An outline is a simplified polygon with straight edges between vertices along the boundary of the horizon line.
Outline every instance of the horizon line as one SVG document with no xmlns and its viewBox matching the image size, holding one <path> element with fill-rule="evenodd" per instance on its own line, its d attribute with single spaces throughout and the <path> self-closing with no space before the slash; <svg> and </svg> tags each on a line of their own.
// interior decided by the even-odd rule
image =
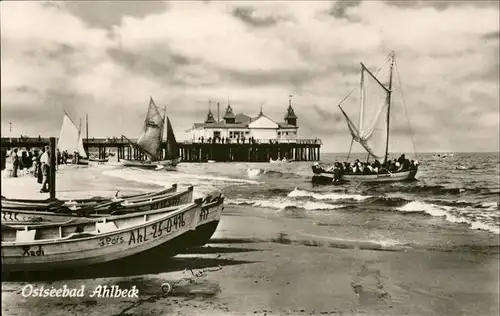
<svg viewBox="0 0 500 316">
<path fill-rule="evenodd" d="M 432 154 L 451 153 L 463 154 L 466 153 L 498 153 L 500 156 L 500 150 L 496 151 L 425 151 L 415 152 L 415 154 Z M 348 152 L 321 152 L 321 154 L 348 154 Z M 400 153 L 410 153 L 407 151 L 396 151 L 392 152 L 389 152 L 389 154 Z M 366 152 L 351 152 L 351 154 L 366 154 Z"/>
</svg>

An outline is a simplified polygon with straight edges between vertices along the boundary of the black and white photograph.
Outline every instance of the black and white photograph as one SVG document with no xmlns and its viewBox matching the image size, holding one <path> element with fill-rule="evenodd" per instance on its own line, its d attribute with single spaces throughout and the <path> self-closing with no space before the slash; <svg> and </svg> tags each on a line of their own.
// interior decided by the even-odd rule
<svg viewBox="0 0 500 316">
<path fill-rule="evenodd" d="M 475 0 L 340 0 L 158 1 L 140 0 L 34 1 L 0 1 L 1 111 L 1 311 L 5 316 L 179 316 L 183 315 L 234 316 L 326 315 L 359 316 L 500 316 L 500 1 Z"/>
</svg>

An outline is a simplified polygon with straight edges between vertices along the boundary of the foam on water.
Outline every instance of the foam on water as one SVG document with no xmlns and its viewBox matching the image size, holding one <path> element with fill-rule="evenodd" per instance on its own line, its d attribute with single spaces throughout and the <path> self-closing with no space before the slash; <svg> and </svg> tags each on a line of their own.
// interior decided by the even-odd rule
<svg viewBox="0 0 500 316">
<path fill-rule="evenodd" d="M 413 201 L 397 209 L 398 211 L 405 212 L 424 212 L 432 216 L 439 217 L 445 217 L 446 220 L 453 223 L 460 223 L 467 224 L 471 229 L 475 229 L 486 230 L 500 235 L 500 229 L 490 224 L 481 222 L 475 219 L 463 216 L 467 213 L 466 210 L 459 210 L 455 208 L 447 206 L 440 206 L 424 202 L 418 201 Z M 489 214 L 491 218 L 492 215 Z"/>
<path fill-rule="evenodd" d="M 335 201 L 340 200 L 351 200 L 362 201 L 372 197 L 371 196 L 367 196 L 352 194 L 334 193 L 336 192 L 324 193 L 317 193 L 299 189 L 295 188 L 293 191 L 288 194 L 288 197 L 311 197 L 317 200 L 331 200 Z"/>
<path fill-rule="evenodd" d="M 117 169 L 113 170 L 104 171 L 103 174 L 128 180 L 168 187 L 176 183 L 182 186 L 194 185 L 193 196 L 196 198 L 210 192 L 223 186 L 231 185 L 252 184 L 259 183 L 254 181 L 241 179 L 237 179 L 225 177 L 207 176 L 177 172 L 155 171 L 136 169 Z"/>
<path fill-rule="evenodd" d="M 259 199 L 252 200 L 250 199 L 235 199 L 226 201 L 228 204 L 239 205 L 250 205 L 260 207 L 282 210 L 286 208 L 294 207 L 303 209 L 308 210 L 330 210 L 337 209 L 343 207 L 342 205 L 334 205 L 325 203 L 306 201 L 295 201 L 284 198 L 279 199 L 265 199 L 267 200 Z"/>
</svg>

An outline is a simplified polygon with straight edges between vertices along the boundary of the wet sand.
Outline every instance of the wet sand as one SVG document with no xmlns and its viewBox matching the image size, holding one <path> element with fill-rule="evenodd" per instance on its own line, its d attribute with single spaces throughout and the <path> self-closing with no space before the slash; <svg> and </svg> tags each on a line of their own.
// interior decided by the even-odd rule
<svg viewBox="0 0 500 316">
<path fill-rule="evenodd" d="M 70 276 L 58 275 L 43 275 L 39 278 L 53 281 L 24 281 L 2 282 L 2 315 L 10 315 L 275 315 L 499 315 L 498 269 L 499 257 L 497 236 L 463 231 L 445 235 L 428 245 L 392 244 L 377 242 L 363 228 L 350 225 L 318 226 L 311 220 L 305 220 L 298 214 L 288 214 L 241 206 L 227 206 L 217 231 L 208 245 L 170 259 L 163 258 L 149 259 L 120 268 L 76 271 Z M 92 172 L 84 173 L 69 171 L 58 176 L 59 184 L 67 189 L 61 195 L 68 195 L 77 188 L 86 192 L 106 192 L 111 183 L 121 184 L 118 188 L 131 190 L 135 187 L 152 190 L 156 187 L 98 176 Z M 73 289 L 86 285 L 86 296 L 81 298 L 44 298 L 22 297 L 21 290 L 27 284 L 60 288 L 65 285 Z M 88 297 L 96 285 L 118 285 L 122 288 L 130 288 L 135 285 L 139 291 L 139 298 L 104 298 Z M 32 193 L 31 184 L 24 179 L 8 179 L 2 183 L 2 194 L 7 196 L 22 195 L 40 199 L 41 193 Z M 477 247 L 461 247 L 465 240 L 481 239 Z M 161 284 L 166 282 L 173 285 L 171 293 L 165 294 L 161 291 Z M 408 232 L 406 239 L 414 237 Z"/>
</svg>

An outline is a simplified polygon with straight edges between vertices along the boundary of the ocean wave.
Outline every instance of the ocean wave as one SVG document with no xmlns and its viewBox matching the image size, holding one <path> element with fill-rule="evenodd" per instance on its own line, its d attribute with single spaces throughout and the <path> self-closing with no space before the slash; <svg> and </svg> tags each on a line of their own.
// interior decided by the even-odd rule
<svg viewBox="0 0 500 316">
<path fill-rule="evenodd" d="M 424 212 L 432 216 L 439 217 L 444 217 L 448 221 L 454 223 L 460 223 L 468 225 L 472 229 L 476 229 L 489 231 L 500 235 L 500 228 L 493 225 L 489 223 L 481 222 L 477 220 L 478 215 L 487 215 L 485 214 L 474 214 L 475 218 L 473 219 L 465 216 L 466 214 L 463 209 L 461 215 L 459 210 L 449 206 L 441 206 L 420 201 L 412 201 L 403 206 L 396 209 L 401 212 Z M 484 218 L 485 216 L 479 216 Z"/>
<path fill-rule="evenodd" d="M 343 207 L 342 205 L 335 205 L 324 203 L 308 201 L 295 201 L 287 199 L 271 199 L 273 200 L 265 199 L 257 199 L 253 200 L 247 199 L 232 199 L 227 200 L 227 204 L 238 205 L 244 205 L 275 209 L 282 210 L 291 208 L 295 208 L 307 210 L 332 210 L 337 209 Z"/>
<path fill-rule="evenodd" d="M 296 173 L 290 172 L 285 172 L 277 170 L 258 168 L 249 168 L 246 170 L 249 178 L 253 179 L 256 178 L 263 176 L 269 178 L 287 179 L 296 178 L 302 178 L 302 176 Z"/>
<path fill-rule="evenodd" d="M 480 207 L 485 208 L 489 210 L 498 210 L 499 208 L 499 202 L 485 202 L 480 204 Z"/>
<path fill-rule="evenodd" d="M 137 169 L 124 170 L 116 169 L 104 171 L 103 174 L 114 177 L 137 182 L 158 185 L 164 187 L 170 186 L 173 184 L 177 184 L 180 186 L 186 186 L 193 185 L 194 187 L 193 195 L 195 198 L 200 197 L 216 189 L 222 189 L 230 185 L 239 185 L 260 183 L 254 181 L 215 176 L 204 176 L 200 175 L 177 172 L 154 171 Z"/>
<path fill-rule="evenodd" d="M 354 194 L 348 194 L 331 192 L 325 193 L 313 192 L 296 188 L 288 194 L 288 197 L 296 198 L 299 197 L 310 197 L 316 200 L 330 200 L 334 201 L 343 200 L 349 200 L 362 201 L 371 198 L 371 196 L 366 196 Z"/>
</svg>

